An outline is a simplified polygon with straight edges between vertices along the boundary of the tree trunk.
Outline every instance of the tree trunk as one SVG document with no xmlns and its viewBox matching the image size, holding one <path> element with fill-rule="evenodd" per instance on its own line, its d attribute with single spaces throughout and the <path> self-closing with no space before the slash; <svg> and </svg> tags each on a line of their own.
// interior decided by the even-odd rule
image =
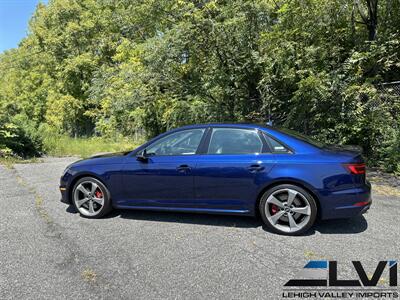
<svg viewBox="0 0 400 300">
<path fill-rule="evenodd" d="M 377 10 L 378 0 L 365 0 L 367 1 L 368 11 L 368 16 L 369 22 L 367 25 L 367 26 L 369 33 L 369 40 L 372 41 L 376 39 L 377 27 L 378 23 L 378 19 Z"/>
<path fill-rule="evenodd" d="M 359 0 L 355 0 L 355 4 L 362 19 L 362 23 L 366 25 L 368 32 L 368 40 L 372 41 L 376 39 L 377 34 L 378 18 L 378 0 L 364 0 L 367 7 L 367 16 L 365 13 L 361 7 L 360 8 L 360 4 Z"/>
</svg>

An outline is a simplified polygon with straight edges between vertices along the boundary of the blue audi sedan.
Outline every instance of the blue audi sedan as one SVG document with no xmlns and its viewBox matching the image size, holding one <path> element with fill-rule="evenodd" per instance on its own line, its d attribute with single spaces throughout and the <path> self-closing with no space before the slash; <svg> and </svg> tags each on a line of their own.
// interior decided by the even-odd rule
<svg viewBox="0 0 400 300">
<path fill-rule="evenodd" d="M 112 208 L 125 209 L 138 209 L 260 216 L 267 227 L 273 232 L 289 235 L 298 235 L 307 231 L 314 223 L 317 218 L 326 219 L 354 217 L 367 211 L 371 204 L 371 188 L 366 178 L 365 163 L 359 152 L 336 146 L 327 146 L 294 132 L 262 125 L 246 124 L 206 124 L 188 126 L 166 132 L 130 152 L 101 155 L 76 162 L 66 168 L 61 178 L 60 187 L 63 202 L 74 205 L 77 211 L 83 216 L 89 218 L 99 218 L 110 212 Z"/>
</svg>

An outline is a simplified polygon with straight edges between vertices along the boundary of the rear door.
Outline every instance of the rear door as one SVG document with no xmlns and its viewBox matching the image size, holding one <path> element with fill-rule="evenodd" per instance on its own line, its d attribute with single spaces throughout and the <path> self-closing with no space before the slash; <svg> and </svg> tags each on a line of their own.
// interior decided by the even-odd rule
<svg viewBox="0 0 400 300">
<path fill-rule="evenodd" d="M 225 210 L 233 212 L 249 212 L 254 208 L 254 204 L 260 185 L 264 184 L 268 179 L 268 173 L 274 164 L 274 155 L 267 153 L 269 148 L 264 139 L 258 131 L 254 129 L 244 128 L 216 127 L 209 131 L 204 152 L 197 161 L 197 165 L 194 173 L 195 195 L 199 207 L 205 207 L 215 209 Z"/>
</svg>

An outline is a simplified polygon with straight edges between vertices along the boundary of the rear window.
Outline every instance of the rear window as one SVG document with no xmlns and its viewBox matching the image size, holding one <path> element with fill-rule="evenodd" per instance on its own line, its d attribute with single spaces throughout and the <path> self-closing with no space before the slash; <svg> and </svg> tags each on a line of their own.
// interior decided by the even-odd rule
<svg viewBox="0 0 400 300">
<path fill-rule="evenodd" d="M 315 139 L 297 132 L 296 131 L 285 128 L 275 128 L 275 127 L 271 129 L 274 129 L 281 132 L 300 140 L 318 148 L 325 148 L 327 145 L 324 143 Z"/>
<path fill-rule="evenodd" d="M 274 153 L 291 153 L 291 151 L 281 143 L 269 136 L 265 134 L 264 135 L 264 136 L 268 143 L 271 149 L 271 152 Z"/>
</svg>

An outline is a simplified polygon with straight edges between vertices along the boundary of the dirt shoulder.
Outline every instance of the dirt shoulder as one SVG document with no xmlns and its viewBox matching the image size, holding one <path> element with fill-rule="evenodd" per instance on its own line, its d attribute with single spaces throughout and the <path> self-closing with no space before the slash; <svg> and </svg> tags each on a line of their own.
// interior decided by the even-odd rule
<svg viewBox="0 0 400 300">
<path fill-rule="evenodd" d="M 377 170 L 372 169 L 367 171 L 367 179 L 371 182 L 373 188 L 373 192 L 380 195 L 389 196 L 400 197 L 400 177 Z"/>
</svg>

